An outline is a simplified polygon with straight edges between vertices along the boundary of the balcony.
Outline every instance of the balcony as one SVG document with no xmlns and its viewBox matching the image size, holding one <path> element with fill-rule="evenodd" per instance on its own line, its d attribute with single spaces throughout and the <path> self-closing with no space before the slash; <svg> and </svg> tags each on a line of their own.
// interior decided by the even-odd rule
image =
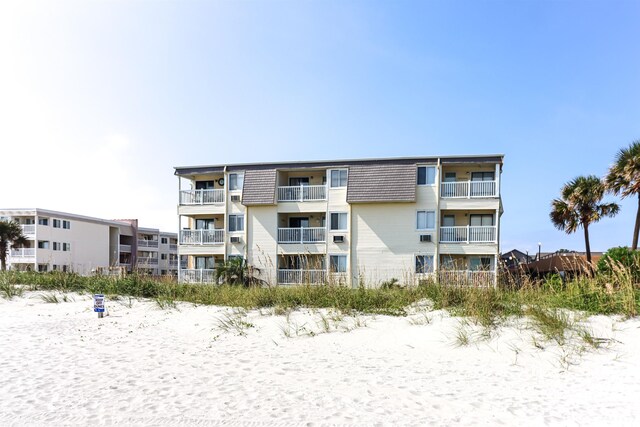
<svg viewBox="0 0 640 427">
<path fill-rule="evenodd" d="M 158 258 L 148 257 L 138 257 L 137 259 L 137 263 L 139 266 L 142 265 L 153 266 L 158 265 Z"/>
<path fill-rule="evenodd" d="M 278 228 L 278 243 L 295 243 L 299 244 L 304 243 L 322 243 L 326 241 L 326 228 L 322 227 L 305 227 L 301 228 Z"/>
<path fill-rule="evenodd" d="M 22 232 L 25 235 L 34 235 L 36 232 L 36 225 L 34 224 L 23 224 L 22 226 L 21 224 Z"/>
<path fill-rule="evenodd" d="M 138 242 L 138 247 L 141 248 L 147 247 L 154 248 L 158 248 L 158 241 L 156 240 L 149 240 L 139 239 Z"/>
<path fill-rule="evenodd" d="M 496 238 L 497 234 L 496 230 L 497 226 L 452 226 L 448 227 L 440 227 L 440 243 L 496 243 Z"/>
<path fill-rule="evenodd" d="M 131 253 L 131 245 L 120 244 L 119 247 L 119 251 L 122 253 Z"/>
<path fill-rule="evenodd" d="M 493 181 L 471 181 L 445 182 L 441 183 L 441 198 L 486 198 L 497 197 L 497 184 L 495 180 Z"/>
<path fill-rule="evenodd" d="M 198 230 L 180 230 L 180 244 L 189 245 L 215 245 L 224 243 L 224 229 L 213 230 L 202 229 Z"/>
<path fill-rule="evenodd" d="M 36 249 L 34 248 L 17 248 L 15 249 L 11 249 L 10 256 L 13 258 L 31 258 L 35 257 L 36 253 Z"/>
<path fill-rule="evenodd" d="M 171 243 L 170 245 L 169 243 L 169 250 L 172 251 L 177 251 L 177 244 L 175 244 Z"/>
<path fill-rule="evenodd" d="M 278 284 L 286 285 L 299 284 L 321 284 L 325 283 L 326 274 L 325 270 L 312 270 L 290 269 L 278 269 Z"/>
<path fill-rule="evenodd" d="M 322 201 L 327 199 L 327 189 L 326 185 L 303 185 L 299 186 L 282 186 L 278 187 L 278 202 L 293 202 L 316 201 Z"/>
<path fill-rule="evenodd" d="M 180 191 L 179 200 L 180 205 L 193 205 L 216 204 L 224 204 L 224 189 L 208 189 L 206 190 L 184 190 Z"/>
<path fill-rule="evenodd" d="M 475 271 L 469 270 L 442 270 L 438 272 L 438 277 L 439 283 L 444 285 L 459 286 L 485 287 L 494 286 L 496 275 L 496 271 L 486 270 Z"/>
<path fill-rule="evenodd" d="M 179 272 L 180 282 L 185 283 L 216 283 L 215 273 L 215 269 L 181 269 Z"/>
</svg>

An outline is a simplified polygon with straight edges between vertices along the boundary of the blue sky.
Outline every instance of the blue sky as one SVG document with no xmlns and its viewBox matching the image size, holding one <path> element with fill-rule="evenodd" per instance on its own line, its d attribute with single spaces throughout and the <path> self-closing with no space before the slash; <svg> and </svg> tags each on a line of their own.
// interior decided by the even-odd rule
<svg viewBox="0 0 640 427">
<path fill-rule="evenodd" d="M 502 247 L 536 251 L 540 241 L 544 251 L 561 248 L 584 249 L 582 234 L 568 236 L 552 227 L 548 219 L 549 205 L 563 183 L 580 174 L 604 175 L 617 150 L 640 137 L 640 1 L 377 1 L 58 2 L 7 1 L 0 6 L 0 144 L 7 157 L 20 158 L 20 163 L 1 163 L 0 207 L 42 207 L 102 217 L 139 217 L 145 225 L 176 229 L 177 182 L 172 166 L 240 162 L 460 154 L 504 153 Z M 592 247 L 597 250 L 630 243 L 637 202 L 623 201 L 621 214 L 591 227 Z"/>
</svg>

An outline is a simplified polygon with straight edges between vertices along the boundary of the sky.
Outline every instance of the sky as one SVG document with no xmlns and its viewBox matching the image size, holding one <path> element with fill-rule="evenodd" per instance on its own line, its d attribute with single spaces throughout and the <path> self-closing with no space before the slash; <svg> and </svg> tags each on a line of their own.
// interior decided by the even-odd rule
<svg viewBox="0 0 640 427">
<path fill-rule="evenodd" d="M 22 0 L 0 2 L 0 208 L 38 207 L 104 218 L 139 218 L 143 226 L 177 231 L 178 180 L 173 174 L 173 166 L 253 162 L 504 153 L 503 183 L 502 249 L 534 252 L 561 249 L 585 250 L 582 232 L 571 235 L 555 230 L 548 218 L 550 203 L 564 183 L 579 175 L 604 175 L 618 151 L 640 137 L 640 1 L 374 1 L 79 1 L 35 2 Z M 620 214 L 590 227 L 592 250 L 631 244 L 637 201 L 623 200 Z"/>
</svg>

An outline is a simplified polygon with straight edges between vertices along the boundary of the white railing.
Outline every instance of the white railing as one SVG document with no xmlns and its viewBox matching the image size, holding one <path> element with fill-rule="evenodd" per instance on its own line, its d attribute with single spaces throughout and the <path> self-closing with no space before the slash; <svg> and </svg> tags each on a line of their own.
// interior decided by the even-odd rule
<svg viewBox="0 0 640 427">
<path fill-rule="evenodd" d="M 278 284 L 320 284 L 325 283 L 325 270 L 313 270 L 279 269 L 278 272 Z"/>
<path fill-rule="evenodd" d="M 36 230 L 36 228 L 35 224 L 23 224 L 21 226 L 23 234 L 27 235 L 31 235 L 35 234 Z"/>
<path fill-rule="evenodd" d="M 478 198 L 497 197 L 497 188 L 496 181 L 460 181 L 458 182 L 443 182 L 441 185 L 441 198 Z"/>
<path fill-rule="evenodd" d="M 440 243 L 496 243 L 496 226 L 452 226 L 448 227 L 440 227 Z"/>
<path fill-rule="evenodd" d="M 169 249 L 170 251 L 174 251 L 177 250 L 177 244 L 169 244 Z"/>
<path fill-rule="evenodd" d="M 11 249 L 10 255 L 13 257 L 18 258 L 35 257 L 36 252 L 36 248 L 18 248 L 14 249 Z"/>
<path fill-rule="evenodd" d="M 139 239 L 138 242 L 138 247 L 147 247 L 158 248 L 158 241 L 156 240 L 149 240 Z"/>
<path fill-rule="evenodd" d="M 188 205 L 211 204 L 224 204 L 224 189 L 202 189 L 200 190 L 181 190 L 179 200 L 180 205 Z"/>
<path fill-rule="evenodd" d="M 460 270 L 442 270 L 438 272 L 438 277 L 440 284 L 444 285 L 465 286 L 473 286 L 480 287 L 493 286 L 495 282 L 495 271 L 482 271 Z"/>
<path fill-rule="evenodd" d="M 178 260 L 169 260 L 168 265 L 169 263 L 169 267 L 173 268 L 177 268 L 178 266 Z"/>
<path fill-rule="evenodd" d="M 141 257 L 137 258 L 137 264 L 140 265 L 157 265 L 158 263 L 158 258 L 146 257 Z"/>
<path fill-rule="evenodd" d="M 184 283 L 215 283 L 215 269 L 181 269 L 179 272 L 180 281 Z"/>
<path fill-rule="evenodd" d="M 278 201 L 311 201 L 326 200 L 326 185 L 302 185 L 298 186 L 278 186 Z"/>
<path fill-rule="evenodd" d="M 131 245 L 120 244 L 119 247 L 119 251 L 121 252 L 130 253 L 131 251 Z"/>
<path fill-rule="evenodd" d="M 224 243 L 224 230 L 222 229 L 213 230 L 203 229 L 196 230 L 180 230 L 180 244 L 207 245 L 220 244 Z"/>
<path fill-rule="evenodd" d="M 322 227 L 303 227 L 301 228 L 278 228 L 278 243 L 320 243 L 326 241 L 326 228 Z"/>
</svg>

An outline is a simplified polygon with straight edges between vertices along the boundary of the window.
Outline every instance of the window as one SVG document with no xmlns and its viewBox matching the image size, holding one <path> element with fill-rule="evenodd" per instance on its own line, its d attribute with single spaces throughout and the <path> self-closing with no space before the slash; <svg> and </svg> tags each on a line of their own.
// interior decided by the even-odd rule
<svg viewBox="0 0 640 427">
<path fill-rule="evenodd" d="M 66 229 L 70 229 L 70 221 L 68 221 L 64 220 L 63 223 L 63 228 Z"/>
<path fill-rule="evenodd" d="M 214 228 L 215 220 L 213 219 L 196 219 L 196 230 L 213 230 Z"/>
<path fill-rule="evenodd" d="M 196 269 L 214 269 L 215 267 L 215 261 L 213 256 L 196 256 L 195 259 L 195 265 Z"/>
<path fill-rule="evenodd" d="M 330 216 L 330 230 L 347 230 L 347 213 L 331 213 Z"/>
<path fill-rule="evenodd" d="M 493 181 L 495 176 L 493 171 L 488 171 L 484 172 L 472 172 L 471 176 L 471 180 L 474 181 Z"/>
<path fill-rule="evenodd" d="M 166 275 L 167 274 L 167 270 L 161 270 L 161 275 Z"/>
<path fill-rule="evenodd" d="M 52 269 L 53 271 L 57 271 L 61 268 L 60 267 L 59 265 L 54 265 L 56 264 L 52 265 Z"/>
<path fill-rule="evenodd" d="M 213 189 L 215 184 L 213 180 L 208 180 L 206 181 L 196 181 L 195 186 L 197 191 L 198 190 L 204 190 Z"/>
<path fill-rule="evenodd" d="M 49 241 L 38 241 L 38 248 L 41 249 L 49 249 Z"/>
<path fill-rule="evenodd" d="M 417 255 L 415 259 L 415 271 L 417 274 L 432 273 L 434 270 L 434 264 L 433 259 L 434 259 L 432 255 Z"/>
<path fill-rule="evenodd" d="M 417 211 L 417 230 L 430 230 L 435 229 L 435 211 Z"/>
<path fill-rule="evenodd" d="M 336 273 L 345 273 L 347 270 L 347 259 L 346 255 L 330 255 L 330 271 Z"/>
<path fill-rule="evenodd" d="M 337 170 L 331 170 L 331 186 L 332 188 L 341 187 L 346 187 L 347 185 L 347 169 L 341 169 Z"/>
<path fill-rule="evenodd" d="M 493 226 L 493 215 L 491 214 L 471 214 L 470 217 L 470 226 Z"/>
<path fill-rule="evenodd" d="M 164 244 L 168 244 L 168 239 L 166 237 L 162 237 L 164 238 L 161 238 L 161 243 Z"/>
<path fill-rule="evenodd" d="M 161 260 L 167 260 L 167 254 L 161 254 Z"/>
<path fill-rule="evenodd" d="M 483 257 L 469 257 L 469 269 L 472 271 L 493 271 L 493 257 L 487 257 L 481 256 Z"/>
<path fill-rule="evenodd" d="M 64 272 L 68 272 L 69 270 L 67 265 L 63 265 L 62 267 L 62 271 Z"/>
<path fill-rule="evenodd" d="M 231 232 L 240 231 L 244 231 L 244 215 L 229 215 L 229 231 Z"/>
<path fill-rule="evenodd" d="M 422 166 L 417 168 L 417 185 L 435 185 L 435 174 L 436 168 L 433 166 Z"/>
<path fill-rule="evenodd" d="M 56 228 L 60 228 L 61 224 L 61 221 L 58 219 L 53 219 L 53 227 Z"/>
<path fill-rule="evenodd" d="M 231 191 L 238 190 L 242 190 L 243 186 L 243 180 L 244 176 L 245 175 L 241 174 L 231 173 L 233 174 L 229 174 L 229 190 Z"/>
<path fill-rule="evenodd" d="M 71 246 L 70 243 L 63 243 L 62 247 L 63 251 L 70 251 Z"/>
<path fill-rule="evenodd" d="M 61 248 L 61 244 L 58 242 L 53 242 L 53 250 L 55 251 L 59 251 Z"/>
<path fill-rule="evenodd" d="M 47 272 L 48 270 L 48 264 L 38 264 L 38 271 L 41 272 Z"/>
<path fill-rule="evenodd" d="M 39 217 L 38 222 L 39 225 L 48 226 L 49 222 L 49 219 L 47 218 L 40 218 Z"/>
</svg>

